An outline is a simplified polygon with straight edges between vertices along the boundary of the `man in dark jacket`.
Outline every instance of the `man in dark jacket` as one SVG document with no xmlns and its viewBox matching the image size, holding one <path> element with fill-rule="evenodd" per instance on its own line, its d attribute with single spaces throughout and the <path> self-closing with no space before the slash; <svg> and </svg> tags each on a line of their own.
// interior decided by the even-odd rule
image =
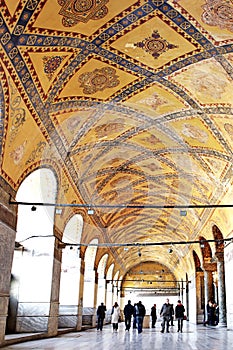
<svg viewBox="0 0 233 350">
<path fill-rule="evenodd" d="M 166 299 L 166 303 L 164 303 L 161 309 L 160 314 L 160 315 L 163 319 L 162 323 L 161 324 L 162 328 L 161 333 L 164 333 L 165 327 L 166 324 L 166 332 L 169 333 L 169 321 L 171 320 L 172 314 L 172 306 L 169 302 L 169 299 Z"/>
<path fill-rule="evenodd" d="M 155 324 L 157 319 L 157 313 L 156 304 L 154 304 L 151 309 L 152 326 L 152 328 L 155 328 Z"/>
<path fill-rule="evenodd" d="M 102 304 L 98 306 L 97 313 L 97 330 L 98 330 L 102 331 L 104 319 L 105 318 L 106 306 L 105 307 L 104 303 L 100 303 Z"/>
<path fill-rule="evenodd" d="M 143 321 L 146 311 L 144 306 L 140 300 L 135 306 L 135 310 L 134 310 L 136 317 L 137 323 L 138 333 L 141 333 L 142 331 Z"/>
<path fill-rule="evenodd" d="M 128 300 L 128 304 L 126 304 L 124 308 L 125 323 L 126 329 L 124 329 L 129 331 L 129 330 L 131 326 L 131 318 L 134 312 L 134 308 L 131 304 L 131 302 L 132 301 Z"/>
</svg>

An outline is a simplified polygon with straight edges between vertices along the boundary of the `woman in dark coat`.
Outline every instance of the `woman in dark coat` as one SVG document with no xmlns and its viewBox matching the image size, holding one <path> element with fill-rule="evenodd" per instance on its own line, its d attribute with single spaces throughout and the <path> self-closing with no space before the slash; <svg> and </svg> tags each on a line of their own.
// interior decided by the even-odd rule
<svg viewBox="0 0 233 350">
<path fill-rule="evenodd" d="M 175 316 L 178 322 L 178 329 L 177 331 L 182 333 L 183 326 L 183 322 L 185 309 L 182 303 L 181 304 L 181 300 L 178 300 L 177 305 L 175 308 Z"/>
</svg>

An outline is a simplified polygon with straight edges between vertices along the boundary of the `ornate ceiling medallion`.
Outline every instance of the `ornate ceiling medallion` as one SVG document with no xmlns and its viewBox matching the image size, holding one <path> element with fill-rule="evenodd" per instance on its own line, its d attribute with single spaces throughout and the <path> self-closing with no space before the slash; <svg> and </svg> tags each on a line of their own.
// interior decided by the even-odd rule
<svg viewBox="0 0 233 350">
<path fill-rule="evenodd" d="M 83 22 L 86 23 L 90 20 L 97 20 L 105 17 L 108 12 L 108 8 L 104 5 L 110 1 L 108 0 L 57 0 L 59 5 L 63 7 L 60 9 L 59 14 L 63 16 L 62 23 L 65 27 L 71 27 L 75 25 L 79 22 Z"/>
<path fill-rule="evenodd" d="M 116 74 L 116 70 L 110 67 L 105 67 L 100 69 L 96 69 L 92 72 L 83 73 L 79 78 L 79 82 L 81 83 L 80 87 L 83 88 L 83 93 L 86 94 L 91 94 L 95 93 L 99 91 L 102 91 L 107 88 L 111 88 L 116 87 L 119 83 L 118 77 Z"/>
<path fill-rule="evenodd" d="M 142 42 L 139 42 L 135 44 L 134 45 L 143 49 L 150 54 L 155 58 L 157 58 L 162 54 L 170 49 L 177 48 L 177 46 L 169 43 L 164 39 L 161 37 L 157 30 L 155 30 L 152 34 L 152 36 L 143 40 Z"/>
<path fill-rule="evenodd" d="M 49 80 L 51 80 L 54 73 L 60 65 L 64 57 L 57 56 L 47 57 L 49 56 L 44 56 L 43 58 L 44 72 L 47 76 Z"/>
<path fill-rule="evenodd" d="M 204 10 L 202 17 L 203 22 L 209 25 L 213 26 L 217 26 L 221 28 L 222 29 L 227 29 L 231 31 L 233 31 L 233 6 L 232 1 L 226 0 L 206 0 L 206 3 L 202 7 Z"/>
</svg>

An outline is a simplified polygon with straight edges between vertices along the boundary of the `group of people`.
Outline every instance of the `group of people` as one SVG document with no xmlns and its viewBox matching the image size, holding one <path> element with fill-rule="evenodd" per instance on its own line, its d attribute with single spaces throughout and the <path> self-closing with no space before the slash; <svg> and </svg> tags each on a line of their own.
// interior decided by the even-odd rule
<svg viewBox="0 0 233 350">
<path fill-rule="evenodd" d="M 134 306 L 132 305 L 130 299 L 127 304 L 124 308 L 124 312 L 125 324 L 126 330 L 129 331 L 131 326 L 131 320 L 133 315 L 134 319 L 134 328 L 138 328 L 138 333 L 142 332 L 143 319 L 145 315 L 146 311 L 144 306 L 140 301 L 136 304 Z M 116 331 L 118 330 L 118 324 L 120 320 L 121 313 L 120 312 L 120 308 L 117 302 L 115 302 L 112 308 L 111 315 L 111 322 L 113 326 L 113 330 Z M 98 330 L 102 331 L 104 319 L 105 319 L 106 310 L 106 306 L 102 303 L 98 306 L 97 313 L 97 330 Z"/>
<path fill-rule="evenodd" d="M 170 325 L 173 326 L 173 322 L 174 314 L 178 323 L 178 327 L 177 331 L 182 332 L 183 328 L 183 324 L 185 309 L 183 305 L 179 299 L 174 311 L 173 304 L 169 304 L 169 299 L 166 299 L 166 302 L 162 306 L 160 312 L 160 316 L 162 319 L 161 327 L 161 332 L 164 333 L 166 327 L 166 332 L 169 332 Z M 145 306 L 143 305 L 141 301 L 132 305 L 129 299 L 128 302 L 125 306 L 123 312 L 124 312 L 125 326 L 125 330 L 129 331 L 131 327 L 132 316 L 133 318 L 133 328 L 137 328 L 139 334 L 142 332 L 144 316 L 145 316 L 146 312 Z M 113 326 L 113 330 L 116 331 L 118 330 L 118 324 L 120 320 L 121 313 L 120 308 L 117 302 L 115 302 L 112 308 L 111 315 L 111 322 Z M 97 330 L 102 330 L 106 311 L 106 307 L 103 302 L 97 309 Z M 151 309 L 152 328 L 154 328 L 157 320 L 157 313 L 156 304 L 154 304 Z"/>
<path fill-rule="evenodd" d="M 218 307 L 217 303 L 210 299 L 208 302 L 206 307 L 207 317 L 204 324 L 206 325 L 206 324 L 210 326 L 216 326 L 219 322 L 219 305 Z"/>
<path fill-rule="evenodd" d="M 169 299 L 166 299 L 166 301 L 163 305 L 160 311 L 160 316 L 162 317 L 162 321 L 161 325 L 162 329 L 161 328 L 161 333 L 164 333 L 166 327 L 166 332 L 169 333 L 169 325 L 173 326 L 173 320 L 175 314 L 175 317 L 178 322 L 178 327 L 177 332 L 181 332 L 182 334 L 183 328 L 183 324 L 185 309 L 183 305 L 179 299 L 178 301 L 174 312 L 173 304 L 169 304 Z"/>
</svg>

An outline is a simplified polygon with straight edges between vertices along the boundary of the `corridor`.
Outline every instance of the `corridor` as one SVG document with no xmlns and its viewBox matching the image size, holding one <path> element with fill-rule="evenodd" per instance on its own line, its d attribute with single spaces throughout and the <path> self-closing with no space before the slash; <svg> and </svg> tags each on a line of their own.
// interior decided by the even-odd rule
<svg viewBox="0 0 233 350">
<path fill-rule="evenodd" d="M 16 349 L 25 350 L 29 349 L 52 350 L 63 349 L 67 350 L 82 349 L 102 349 L 106 350 L 116 348 L 119 350 L 146 349 L 151 349 L 176 350 L 180 349 L 191 350 L 228 350 L 232 349 L 233 339 L 233 331 L 230 331 L 225 328 L 211 328 L 200 325 L 195 325 L 185 322 L 183 333 L 177 333 L 177 325 L 175 321 L 174 327 L 171 327 L 169 334 L 165 333 L 160 333 L 160 323 L 158 322 L 155 329 L 147 328 L 139 335 L 136 330 L 132 329 L 128 332 L 125 332 L 124 323 L 120 323 L 118 332 L 113 333 L 111 325 L 106 325 L 102 332 L 92 329 L 85 331 L 65 334 L 54 338 L 31 341 L 4 347 L 3 349 Z"/>
</svg>

